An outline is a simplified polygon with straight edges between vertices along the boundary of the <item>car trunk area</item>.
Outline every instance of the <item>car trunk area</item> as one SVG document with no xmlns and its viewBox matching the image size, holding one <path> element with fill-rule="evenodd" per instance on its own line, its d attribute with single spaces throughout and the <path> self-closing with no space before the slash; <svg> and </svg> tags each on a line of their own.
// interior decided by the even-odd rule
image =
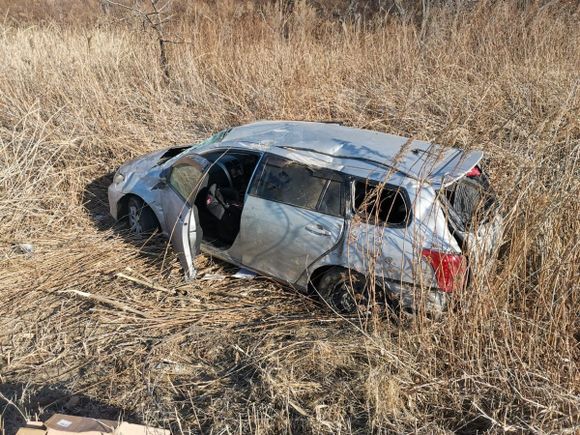
<svg viewBox="0 0 580 435">
<path fill-rule="evenodd" d="M 446 215 L 449 229 L 459 245 L 467 261 L 469 282 L 473 282 L 474 276 L 480 276 L 493 265 L 492 256 L 497 250 L 503 229 L 503 221 L 499 212 L 499 201 L 489 182 L 488 176 L 479 166 L 475 166 L 464 176 L 439 191 L 439 199 Z"/>
<path fill-rule="evenodd" d="M 495 193 L 491 187 L 487 176 L 480 168 L 476 166 L 466 175 L 440 191 L 439 197 L 447 217 L 449 228 L 460 246 L 464 245 L 467 233 L 475 234 L 481 226 L 485 225 L 491 222 L 499 207 L 499 204 Z"/>
</svg>

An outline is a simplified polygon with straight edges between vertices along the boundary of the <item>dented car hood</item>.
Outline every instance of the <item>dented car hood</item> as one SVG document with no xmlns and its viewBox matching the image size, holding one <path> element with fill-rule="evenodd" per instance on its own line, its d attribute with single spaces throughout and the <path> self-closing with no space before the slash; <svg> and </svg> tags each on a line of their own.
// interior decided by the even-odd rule
<svg viewBox="0 0 580 435">
<path fill-rule="evenodd" d="M 147 172 L 153 168 L 164 154 L 172 148 L 166 148 L 136 158 L 124 164 L 119 168 L 118 172 L 122 174 L 126 177 L 133 173 L 139 174 L 143 174 Z"/>
</svg>

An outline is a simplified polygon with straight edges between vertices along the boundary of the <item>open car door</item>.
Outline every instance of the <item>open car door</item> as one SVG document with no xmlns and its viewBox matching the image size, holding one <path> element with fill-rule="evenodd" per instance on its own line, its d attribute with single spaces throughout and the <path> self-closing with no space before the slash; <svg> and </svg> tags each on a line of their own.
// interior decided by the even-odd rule
<svg viewBox="0 0 580 435">
<path fill-rule="evenodd" d="M 199 221 L 198 212 L 195 202 L 198 192 L 207 186 L 208 181 L 207 172 L 211 163 L 199 155 L 191 154 L 176 161 L 171 167 L 164 171 L 163 176 L 166 181 L 166 185 L 160 196 L 165 219 L 165 227 L 169 235 L 171 243 L 178 256 L 184 272 L 186 281 L 196 278 L 196 270 L 193 263 L 194 258 L 200 251 L 200 247 L 203 236 Z"/>
</svg>

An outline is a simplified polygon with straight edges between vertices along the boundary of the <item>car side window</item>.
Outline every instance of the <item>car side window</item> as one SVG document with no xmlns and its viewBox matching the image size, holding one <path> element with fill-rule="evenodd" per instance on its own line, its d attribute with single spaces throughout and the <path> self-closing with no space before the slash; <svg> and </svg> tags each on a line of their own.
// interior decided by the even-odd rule
<svg viewBox="0 0 580 435">
<path fill-rule="evenodd" d="M 320 198 L 327 184 L 328 179 L 316 175 L 312 169 L 298 163 L 285 159 L 277 157 L 269 157 L 257 173 L 260 175 L 256 182 L 252 187 L 250 193 L 264 199 L 283 203 L 312 210 L 316 210 Z"/>
<path fill-rule="evenodd" d="M 319 204 L 318 209 L 321 213 L 336 216 L 343 216 L 344 204 L 343 197 L 344 199 L 343 182 L 336 180 L 328 180 L 328 183 Z"/>
<path fill-rule="evenodd" d="M 355 188 L 354 207 L 358 216 L 362 219 L 372 224 L 379 224 L 393 226 L 402 226 L 407 224 L 410 215 L 410 211 L 402 189 L 394 189 L 386 186 L 360 181 L 355 181 Z"/>
<path fill-rule="evenodd" d="M 203 174 L 199 168 L 190 164 L 183 163 L 174 165 L 171 171 L 168 182 L 179 194 L 185 200 L 190 203 L 193 203 L 194 197 L 193 199 L 194 192 L 197 188 Z"/>
</svg>

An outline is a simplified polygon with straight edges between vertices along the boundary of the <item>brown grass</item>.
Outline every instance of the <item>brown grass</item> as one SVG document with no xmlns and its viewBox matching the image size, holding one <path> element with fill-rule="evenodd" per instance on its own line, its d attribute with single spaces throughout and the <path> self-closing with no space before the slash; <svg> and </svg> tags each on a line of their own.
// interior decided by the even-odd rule
<svg viewBox="0 0 580 435">
<path fill-rule="evenodd" d="M 82 27 L 54 24 L 20 26 L 8 19 L 0 28 L 0 396 L 13 402 L 1 413 L 8 433 L 19 420 L 15 405 L 26 415 L 58 411 L 124 417 L 172 427 L 176 432 L 249 433 L 340 433 L 463 432 L 573 433 L 580 430 L 579 324 L 580 144 L 580 28 L 577 15 L 564 12 L 557 4 L 516 9 L 504 2 L 478 4 L 472 10 L 432 9 L 423 35 L 414 24 L 391 18 L 341 23 L 319 18 L 314 9 L 300 2 L 288 17 L 276 6 L 257 7 L 230 1 L 216 8 L 200 5 L 190 8 L 194 18 L 174 24 L 171 35 L 186 42 L 170 47 L 171 81 L 164 84 L 155 41 L 136 24 L 102 22 Z M 262 118 L 341 119 L 352 125 L 486 150 L 492 175 L 509 218 L 506 253 L 497 271 L 469 294 L 459 295 L 461 307 L 435 322 L 420 316 L 400 326 L 386 320 L 368 325 L 327 314 L 316 302 L 262 278 L 252 281 L 198 281 L 183 286 L 177 261 L 157 238 L 142 245 L 129 237 L 107 217 L 106 188 L 113 170 L 127 159 L 167 145 L 192 142 L 220 128 Z M 132 307 L 143 315 L 79 297 L 66 289 L 90 292 Z M 198 261 L 203 273 L 231 273 L 232 267 L 203 257 Z M 155 290 L 117 276 L 119 272 L 152 281 L 170 292 Z M 32 242 L 35 253 L 25 256 L 14 246 Z"/>
</svg>

